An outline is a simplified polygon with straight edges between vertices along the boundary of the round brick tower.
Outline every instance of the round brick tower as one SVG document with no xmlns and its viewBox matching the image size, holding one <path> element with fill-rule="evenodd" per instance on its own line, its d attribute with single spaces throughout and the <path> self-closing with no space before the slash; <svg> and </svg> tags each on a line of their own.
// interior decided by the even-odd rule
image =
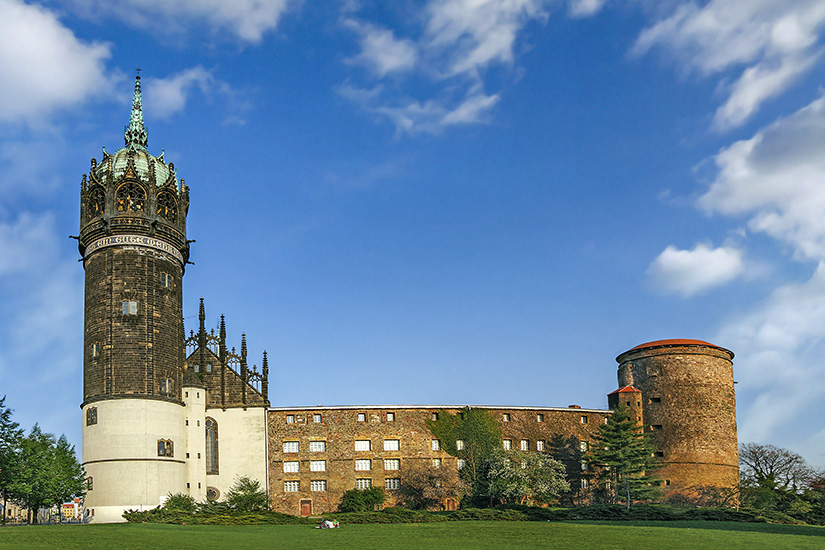
<svg viewBox="0 0 825 550">
<path fill-rule="evenodd" d="M 157 506 L 167 494 L 184 490 L 184 403 L 181 397 L 184 351 L 184 334 L 182 316 L 182 279 L 189 250 L 186 235 L 186 216 L 188 208 L 188 188 L 176 176 L 174 165 L 149 154 L 146 148 L 148 140 L 142 114 L 140 80 L 137 76 L 129 126 L 125 129 L 125 146 L 111 155 L 104 150 L 100 164 L 92 158 L 89 176 L 82 176 L 79 247 L 85 270 L 85 293 L 83 415 L 83 464 L 89 477 L 85 505 L 96 521 L 122 521 L 122 511 Z"/>
<path fill-rule="evenodd" d="M 630 387 L 641 391 L 641 424 L 655 448 L 663 467 L 655 475 L 665 481 L 664 492 L 679 492 L 687 495 L 700 493 L 702 487 L 733 488 L 738 486 L 739 478 L 737 433 L 732 362 L 734 355 L 731 351 L 703 341 L 678 339 L 655 341 L 640 345 L 617 356 L 619 389 Z M 610 406 L 625 405 L 623 396 L 629 393 L 613 392 Z"/>
</svg>

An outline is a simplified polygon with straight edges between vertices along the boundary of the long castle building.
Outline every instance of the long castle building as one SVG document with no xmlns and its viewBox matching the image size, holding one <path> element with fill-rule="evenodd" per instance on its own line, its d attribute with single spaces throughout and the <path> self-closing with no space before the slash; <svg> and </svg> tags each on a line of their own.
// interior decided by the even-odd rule
<svg viewBox="0 0 825 550">
<path fill-rule="evenodd" d="M 272 509 L 288 513 L 307 515 L 335 510 L 345 490 L 377 486 L 385 488 L 393 504 L 402 469 L 418 462 L 446 468 L 461 468 L 460 461 L 444 452 L 425 424 L 433 415 L 457 413 L 464 406 L 433 406 L 271 407 L 268 398 L 268 360 L 264 351 L 260 370 L 248 364 L 246 338 L 242 337 L 239 350 L 227 345 L 225 319 L 221 316 L 218 331 L 206 329 L 205 303 L 200 302 L 198 330 L 185 335 L 182 313 L 182 281 L 190 254 L 186 226 L 190 192 L 172 164 L 149 153 L 138 75 L 124 147 L 93 161 L 81 184 L 79 250 L 85 271 L 85 303 L 83 368 L 83 464 L 88 476 L 85 507 L 97 522 L 121 522 L 124 510 L 154 508 L 170 494 L 185 493 L 200 501 L 221 499 L 240 475 L 256 479 L 268 488 Z M 587 501 L 593 476 L 584 457 L 596 431 L 617 405 L 628 407 L 655 447 L 667 491 L 687 492 L 699 486 L 734 487 L 738 484 L 738 459 L 732 366 L 733 352 L 698 340 L 662 340 L 638 346 L 618 356 L 618 389 L 608 396 L 609 409 L 534 407 L 486 407 L 501 424 L 503 448 L 553 453 L 565 462 L 572 486 L 571 501 Z M 445 498 L 443 508 L 454 508 L 458 502 Z"/>
</svg>

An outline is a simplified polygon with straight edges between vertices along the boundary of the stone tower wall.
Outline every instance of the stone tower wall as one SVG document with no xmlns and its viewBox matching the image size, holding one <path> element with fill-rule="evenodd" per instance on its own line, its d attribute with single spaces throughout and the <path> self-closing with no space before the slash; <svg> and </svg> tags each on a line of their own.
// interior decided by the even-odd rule
<svg viewBox="0 0 825 550">
<path fill-rule="evenodd" d="M 94 254 L 86 260 L 84 376 L 84 404 L 107 398 L 137 396 L 180 401 L 183 366 L 182 293 L 182 267 L 176 260 L 161 252 L 146 248 L 134 247 L 109 247 Z M 137 314 L 123 314 L 124 300 L 137 302 Z M 172 380 L 171 392 L 162 392 L 161 379 Z M 168 286 L 161 285 L 162 274 L 168 276 Z"/>
<path fill-rule="evenodd" d="M 630 385 L 642 391 L 643 429 L 656 449 L 663 467 L 655 474 L 667 483 L 665 490 L 691 493 L 691 486 L 737 487 L 739 478 L 737 433 L 732 363 L 733 354 L 729 351 L 709 344 L 674 344 L 640 346 L 619 356 L 618 378 L 620 387 Z"/>
</svg>

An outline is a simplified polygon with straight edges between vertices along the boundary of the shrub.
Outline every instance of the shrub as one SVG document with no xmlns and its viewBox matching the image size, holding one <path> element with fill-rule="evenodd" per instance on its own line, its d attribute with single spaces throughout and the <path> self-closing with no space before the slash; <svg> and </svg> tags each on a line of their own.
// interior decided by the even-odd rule
<svg viewBox="0 0 825 550">
<path fill-rule="evenodd" d="M 226 501 L 231 509 L 244 512 L 259 512 L 268 510 L 268 496 L 265 489 L 261 487 L 261 483 L 248 477 L 244 476 L 238 478 L 233 486 L 226 494 Z"/>
<path fill-rule="evenodd" d="M 177 511 L 181 512 L 194 513 L 197 507 L 197 504 L 193 496 L 180 493 L 172 494 L 170 493 L 162 507 L 164 510 L 171 511 Z"/>
<path fill-rule="evenodd" d="M 382 488 L 378 487 L 373 487 L 365 490 L 352 489 L 345 492 L 342 498 L 342 501 L 339 507 L 342 512 L 366 512 L 375 510 L 386 500 L 386 496 Z"/>
</svg>

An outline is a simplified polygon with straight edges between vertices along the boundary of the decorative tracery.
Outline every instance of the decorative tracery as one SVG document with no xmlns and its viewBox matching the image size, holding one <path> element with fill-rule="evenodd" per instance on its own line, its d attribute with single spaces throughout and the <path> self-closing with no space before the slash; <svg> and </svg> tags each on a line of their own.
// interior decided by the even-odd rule
<svg viewBox="0 0 825 550">
<path fill-rule="evenodd" d="M 117 212 L 140 212 L 144 211 L 145 205 L 145 193 L 142 187 L 135 183 L 125 183 L 118 188 L 116 196 L 117 208 Z"/>
<path fill-rule="evenodd" d="M 163 191 L 159 194 L 157 200 L 157 214 L 172 223 L 177 223 L 177 202 L 171 193 Z"/>
<path fill-rule="evenodd" d="M 104 215 L 105 203 L 105 191 L 100 187 L 95 187 L 90 191 L 87 203 L 87 214 L 89 219 Z"/>
</svg>

